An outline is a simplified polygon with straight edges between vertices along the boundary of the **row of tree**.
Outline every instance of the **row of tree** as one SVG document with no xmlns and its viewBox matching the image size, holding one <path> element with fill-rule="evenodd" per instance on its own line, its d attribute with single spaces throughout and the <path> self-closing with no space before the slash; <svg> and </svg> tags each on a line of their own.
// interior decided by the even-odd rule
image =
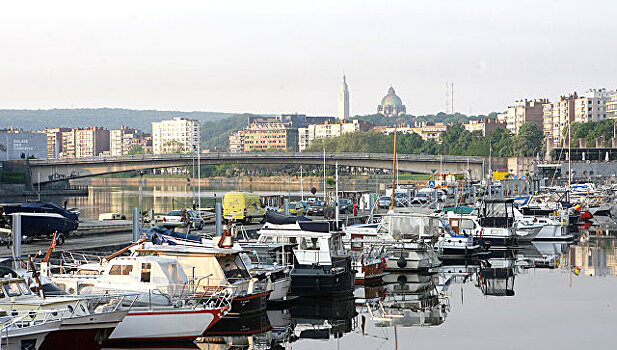
<svg viewBox="0 0 617 350">
<path fill-rule="evenodd" d="M 492 155 L 498 157 L 525 156 L 534 156 L 542 152 L 543 132 L 535 123 L 524 123 L 519 129 L 519 134 L 515 136 L 507 130 L 497 128 L 485 137 L 480 131 L 468 132 L 460 122 L 440 135 L 440 143 L 433 140 L 423 140 L 418 133 L 397 133 L 397 152 L 403 154 L 427 154 L 434 155 L 441 154 L 467 156 L 487 156 Z M 356 152 L 393 153 L 394 137 L 393 133 L 388 135 L 372 131 L 358 131 L 353 133 L 349 133 L 336 137 L 315 139 L 307 151 L 320 151 L 324 149 L 329 152 Z"/>
</svg>

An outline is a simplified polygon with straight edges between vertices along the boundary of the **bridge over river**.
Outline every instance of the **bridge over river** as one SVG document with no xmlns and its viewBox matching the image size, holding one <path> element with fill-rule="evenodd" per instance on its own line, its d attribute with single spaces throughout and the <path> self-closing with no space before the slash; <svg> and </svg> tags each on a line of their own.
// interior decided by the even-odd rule
<svg viewBox="0 0 617 350">
<path fill-rule="evenodd" d="M 196 164 L 196 154 L 146 154 L 144 155 L 108 156 L 41 160 L 30 160 L 29 165 L 32 182 L 42 184 L 69 179 L 74 179 L 114 173 L 127 172 L 139 170 L 187 166 Z M 425 155 L 402 154 L 397 156 L 398 168 L 402 171 L 417 173 L 430 174 L 434 171 L 469 174 L 471 178 L 478 179 L 482 177 L 484 169 L 484 157 Z M 237 164 L 276 165 L 290 164 L 299 165 L 321 165 L 324 161 L 324 154 L 317 152 L 300 152 L 232 153 L 215 152 L 200 154 L 201 165 Z M 325 160 L 328 165 L 334 165 L 384 169 L 393 169 L 393 155 L 384 153 L 325 153 Z"/>
</svg>

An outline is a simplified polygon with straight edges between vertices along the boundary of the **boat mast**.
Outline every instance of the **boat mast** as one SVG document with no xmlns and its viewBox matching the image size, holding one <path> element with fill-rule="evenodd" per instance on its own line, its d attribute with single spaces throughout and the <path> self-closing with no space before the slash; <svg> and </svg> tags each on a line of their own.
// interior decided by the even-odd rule
<svg viewBox="0 0 617 350">
<path fill-rule="evenodd" d="M 396 165 L 397 155 L 396 157 L 397 151 L 397 127 L 395 124 L 394 133 L 394 142 L 393 163 L 393 180 L 392 185 L 391 202 L 390 209 L 394 209 L 395 193 L 396 184 L 397 176 L 397 169 Z"/>
</svg>

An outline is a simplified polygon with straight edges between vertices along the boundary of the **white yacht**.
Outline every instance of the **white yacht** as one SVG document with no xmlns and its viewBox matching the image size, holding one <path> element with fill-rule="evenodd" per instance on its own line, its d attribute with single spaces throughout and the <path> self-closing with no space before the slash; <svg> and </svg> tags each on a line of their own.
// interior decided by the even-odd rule
<svg viewBox="0 0 617 350">
<path fill-rule="evenodd" d="M 328 296 L 352 294 L 356 272 L 351 268 L 351 255 L 343 248 L 342 237 L 345 233 L 340 230 L 340 222 L 330 221 L 303 221 L 299 218 L 283 216 L 277 213 L 267 213 L 266 222 L 259 232 L 258 243 L 267 244 L 278 244 L 289 243 L 294 244 L 294 253 L 296 260 L 291 273 L 291 294 L 297 296 Z"/>
</svg>

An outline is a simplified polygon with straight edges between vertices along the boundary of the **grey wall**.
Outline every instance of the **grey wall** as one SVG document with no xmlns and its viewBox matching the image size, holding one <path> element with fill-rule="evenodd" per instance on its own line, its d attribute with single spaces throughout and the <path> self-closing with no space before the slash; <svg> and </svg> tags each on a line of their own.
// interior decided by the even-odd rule
<svg viewBox="0 0 617 350">
<path fill-rule="evenodd" d="M 42 133 L 11 133 L 4 130 L 0 130 L 0 145 L 4 145 L 6 147 L 6 151 L 0 148 L 0 160 L 20 160 L 23 153 L 25 157 L 32 156 L 38 159 L 47 159 L 47 141 L 46 134 Z"/>
</svg>

